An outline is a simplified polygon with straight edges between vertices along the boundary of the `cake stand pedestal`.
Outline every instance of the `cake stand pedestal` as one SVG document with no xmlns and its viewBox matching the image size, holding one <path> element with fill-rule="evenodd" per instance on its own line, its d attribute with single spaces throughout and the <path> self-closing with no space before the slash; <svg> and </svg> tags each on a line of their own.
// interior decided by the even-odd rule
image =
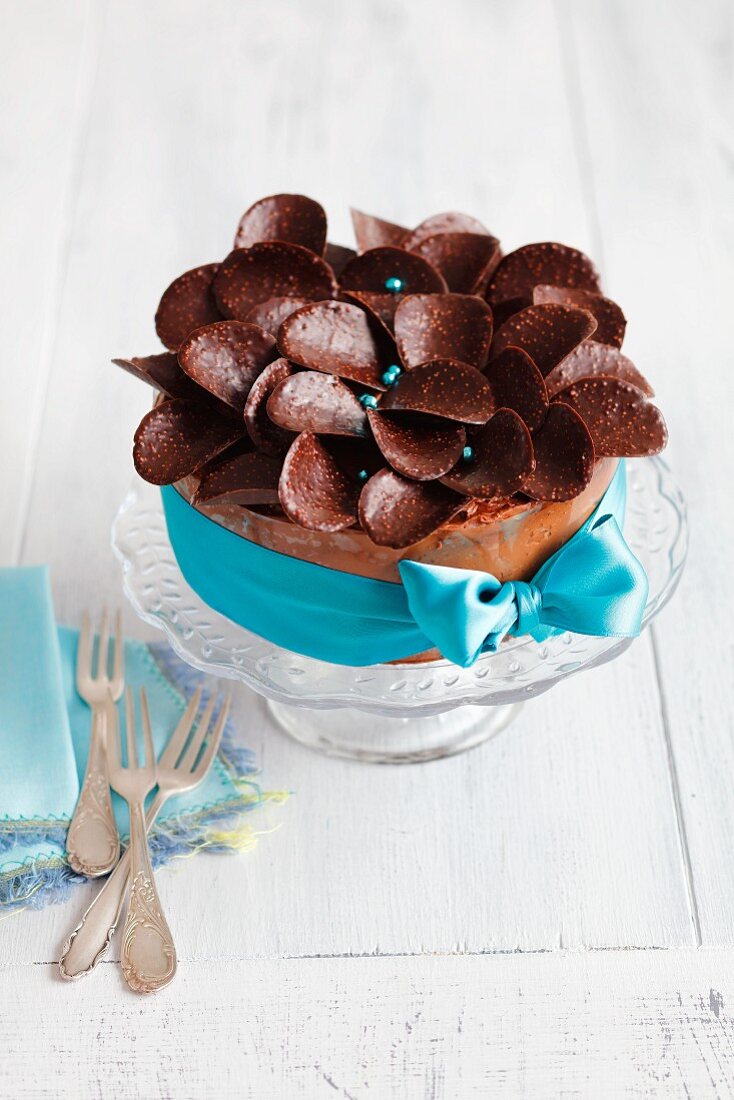
<svg viewBox="0 0 734 1100">
<path fill-rule="evenodd" d="M 281 729 L 301 743 L 322 752 L 368 762 L 409 763 L 439 758 L 473 747 L 508 726 L 524 701 L 538 695 L 573 673 L 592 668 L 616 657 L 630 644 L 630 639 L 600 638 L 564 633 L 538 645 L 530 637 L 508 639 L 495 654 L 484 654 L 471 668 L 463 669 L 444 660 L 408 665 L 378 665 L 360 668 L 335 665 L 294 654 L 251 633 L 209 608 L 186 584 L 170 546 L 159 495 L 153 487 L 140 484 L 124 501 L 113 524 L 112 546 L 122 565 L 124 591 L 140 618 L 164 631 L 173 649 L 187 662 L 211 675 L 240 680 L 268 699 L 271 713 Z M 647 626 L 670 598 L 680 578 L 688 545 L 684 499 L 663 460 L 655 458 L 628 462 L 628 502 L 624 536 L 647 572 L 650 588 L 642 626 Z"/>
</svg>

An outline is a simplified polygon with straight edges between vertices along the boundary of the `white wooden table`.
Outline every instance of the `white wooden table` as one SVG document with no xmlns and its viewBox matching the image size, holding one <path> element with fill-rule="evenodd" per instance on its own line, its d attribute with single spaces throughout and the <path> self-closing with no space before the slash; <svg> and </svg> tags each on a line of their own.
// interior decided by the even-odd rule
<svg viewBox="0 0 734 1100">
<path fill-rule="evenodd" d="M 51 564 L 58 618 L 68 622 L 120 593 L 120 575 L 109 546 L 109 524 L 132 478 L 130 435 L 149 398 L 143 387 L 108 364 L 112 355 L 154 351 L 152 316 L 161 290 L 180 270 L 225 254 L 241 210 L 261 194 L 298 189 L 325 202 L 336 241 L 349 241 L 348 204 L 409 223 L 448 207 L 479 215 L 508 245 L 554 238 L 589 250 L 630 319 L 627 349 L 653 381 L 671 429 L 670 459 L 690 501 L 693 546 L 681 589 L 656 626 L 613 665 L 571 680 L 531 704 L 510 730 L 471 754 L 440 763 L 390 769 L 320 759 L 277 733 L 257 696 L 237 691 L 239 729 L 261 761 L 264 785 L 290 788 L 289 804 L 259 819 L 267 834 L 249 856 L 197 858 L 159 876 L 181 960 L 177 983 L 152 1001 L 128 994 L 112 961 L 90 981 L 65 986 L 55 973 L 60 944 L 91 895 L 0 923 L 0 1095 L 5 1097 L 457 1098 L 496 1096 L 725 1096 L 734 1094 L 734 745 L 732 726 L 732 474 L 734 455 L 731 313 L 734 244 L 733 9 L 728 0 L 514 0 L 308 0 L 3 0 L 0 42 L 0 284 L 2 351 L 0 561 Z M 145 636 L 128 610 L 127 630 Z"/>
</svg>

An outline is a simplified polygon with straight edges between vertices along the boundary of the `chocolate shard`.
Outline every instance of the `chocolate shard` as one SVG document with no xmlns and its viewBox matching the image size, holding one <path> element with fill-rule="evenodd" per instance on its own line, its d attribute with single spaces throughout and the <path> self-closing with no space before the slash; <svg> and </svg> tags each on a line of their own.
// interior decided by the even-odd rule
<svg viewBox="0 0 734 1100">
<path fill-rule="evenodd" d="M 510 408 L 502 408 L 477 432 L 472 435 L 470 445 L 473 453 L 467 458 L 462 457 L 450 472 L 440 479 L 443 484 L 469 497 L 488 499 L 511 495 L 518 491 L 534 469 L 534 453 L 530 433 L 520 416 Z"/>
<path fill-rule="evenodd" d="M 187 271 L 172 282 L 162 296 L 155 317 L 156 332 L 165 346 L 174 352 L 194 329 L 211 324 L 223 318 L 213 291 L 213 280 L 219 269 L 219 264 L 208 264 Z"/>
<path fill-rule="evenodd" d="M 358 306 L 343 302 L 330 301 L 310 304 L 288 317 L 281 326 L 278 341 L 280 352 L 292 362 L 319 371 L 340 376 L 379 390 L 386 389 L 380 377 L 389 361 L 366 314 Z"/>
<path fill-rule="evenodd" d="M 406 296 L 400 294 L 378 293 L 363 291 L 348 291 L 342 290 L 341 295 L 342 300 L 358 305 L 366 311 L 369 315 L 387 334 L 390 338 L 394 338 L 394 327 L 396 310 L 402 301 L 406 300 Z"/>
<path fill-rule="evenodd" d="M 509 346 L 489 362 L 486 374 L 497 406 L 514 410 L 531 430 L 540 427 L 547 413 L 549 401 L 546 385 L 542 375 L 529 355 L 520 348 Z"/>
<path fill-rule="evenodd" d="M 255 244 L 248 248 L 233 250 L 222 263 L 213 282 L 213 288 L 220 310 L 225 317 L 244 320 L 256 305 L 275 297 L 301 297 L 312 301 L 333 298 L 337 288 L 332 270 L 321 257 L 298 245 L 275 241 Z"/>
<path fill-rule="evenodd" d="M 305 196 L 297 194 L 278 194 L 258 200 L 247 210 L 240 220 L 234 243 L 234 248 L 247 248 L 257 243 L 269 241 L 279 241 L 301 246 L 319 255 L 323 254 L 326 241 L 327 222 L 325 213 L 320 204 Z"/>
<path fill-rule="evenodd" d="M 245 434 L 242 424 L 235 419 L 221 416 L 205 405 L 197 404 L 178 398 L 169 398 L 155 405 L 141 420 L 134 437 L 133 457 L 136 470 L 144 480 L 157 485 L 171 484 L 195 471 Z"/>
<path fill-rule="evenodd" d="M 281 459 L 256 451 L 251 451 L 230 457 L 225 456 L 211 464 L 202 478 L 192 500 L 194 504 L 226 503 L 244 506 L 279 503 L 278 486 L 282 463 Z"/>
<path fill-rule="evenodd" d="M 419 256 L 399 248 L 385 246 L 368 250 L 347 263 L 342 273 L 340 282 L 343 289 L 379 293 L 390 292 L 392 288 L 401 293 L 438 293 L 447 291 L 446 283 L 441 275 L 430 263 Z"/>
<path fill-rule="evenodd" d="M 391 469 L 382 469 L 369 479 L 363 488 L 359 501 L 359 519 L 362 527 L 375 544 L 400 549 L 412 545 L 426 537 L 446 522 L 462 506 L 463 498 L 438 482 L 424 483 L 407 480 Z"/>
<path fill-rule="evenodd" d="M 481 299 L 473 296 L 454 294 L 414 294 L 401 301 L 395 313 L 395 337 L 402 362 L 409 368 L 436 359 L 451 358 L 483 369 L 487 362 L 493 329 L 491 309 Z"/>
<path fill-rule="evenodd" d="M 491 351 L 492 358 L 498 355 L 509 346 L 518 347 L 527 352 L 544 377 L 596 329 L 596 322 L 591 314 L 585 310 L 554 304 L 528 306 L 508 319 L 495 334 Z"/>
<path fill-rule="evenodd" d="M 361 483 L 348 477 L 314 433 L 304 432 L 294 440 L 285 458 L 279 484 L 279 498 L 284 511 L 293 522 L 307 529 L 329 532 L 338 531 L 353 525 L 357 519 L 357 507 Z"/>
<path fill-rule="evenodd" d="M 584 421 L 593 441 L 596 455 L 616 457 L 650 456 L 660 453 L 667 443 L 667 429 L 660 410 L 648 401 L 644 393 L 632 384 L 615 378 L 598 377 L 581 379 L 559 393 L 556 399 L 574 409 Z"/>
<path fill-rule="evenodd" d="M 402 374 L 382 398 L 379 407 L 381 411 L 393 411 L 404 410 L 432 414 L 451 420 L 480 425 L 486 423 L 495 408 L 491 387 L 485 376 L 474 366 L 451 359 L 438 359 L 412 369 Z"/>
<path fill-rule="evenodd" d="M 144 357 L 134 357 L 129 359 L 119 358 L 113 359 L 112 362 L 166 395 L 174 397 L 194 397 L 197 393 L 197 388 L 190 378 L 181 370 L 176 354 L 171 351 Z"/>
<path fill-rule="evenodd" d="M 267 414 L 273 422 L 283 428 L 298 432 L 307 431 L 319 434 L 360 437 L 367 433 L 367 419 L 365 410 L 351 389 L 335 376 L 311 371 L 295 374 L 281 382 L 272 393 L 267 402 Z"/>
<path fill-rule="evenodd" d="M 506 255 L 500 262 L 488 288 L 487 297 L 491 304 L 517 300 L 526 305 L 532 302 L 534 286 L 541 284 L 582 289 L 596 292 L 600 291 L 599 275 L 590 259 L 582 252 L 555 242 L 544 242 L 526 245 Z"/>
<path fill-rule="evenodd" d="M 401 414 L 382 413 L 378 411 L 368 410 L 369 423 L 376 443 L 388 463 L 401 474 L 418 481 L 426 481 L 438 478 L 449 471 L 459 458 L 466 442 L 466 431 L 460 424 L 446 422 L 423 416 L 416 416 L 406 420 Z"/>
<path fill-rule="evenodd" d="M 492 236 L 473 233 L 440 233 L 422 240 L 412 248 L 413 253 L 424 258 L 444 277 L 449 291 L 466 294 L 483 294 L 491 274 L 499 263 L 500 251 L 499 242 Z"/>
<path fill-rule="evenodd" d="M 351 208 L 351 215 L 357 248 L 360 253 L 382 246 L 400 246 L 408 232 L 406 228 L 391 222 L 376 217 Z"/>
<path fill-rule="evenodd" d="M 282 322 L 292 313 L 308 303 L 308 299 L 301 297 L 285 297 L 281 296 L 269 299 L 254 306 L 247 315 L 246 321 L 259 327 L 276 339 Z"/>
<path fill-rule="evenodd" d="M 570 406 L 560 403 L 552 403 L 542 427 L 532 436 L 535 459 L 535 470 L 523 481 L 522 492 L 533 499 L 544 501 L 561 501 L 570 499 L 580 494 L 592 478 L 595 454 L 593 442 L 583 420 Z"/>
<path fill-rule="evenodd" d="M 451 211 L 432 215 L 425 219 L 405 237 L 401 246 L 411 251 L 422 242 L 429 238 L 439 234 L 455 233 L 481 235 L 491 237 L 490 233 L 480 221 L 466 214 Z"/>
<path fill-rule="evenodd" d="M 551 398 L 580 378 L 603 376 L 616 378 L 636 386 L 649 397 L 653 395 L 652 387 L 629 359 L 617 349 L 591 340 L 584 341 L 548 374 L 545 381 Z"/>
<path fill-rule="evenodd" d="M 281 358 L 269 364 L 255 380 L 248 395 L 244 411 L 244 423 L 250 439 L 255 446 L 267 454 L 277 454 L 287 450 L 293 439 L 293 434 L 275 425 L 267 414 L 267 402 L 270 395 L 278 385 L 294 372 L 287 360 Z"/>
<path fill-rule="evenodd" d="M 275 356 L 275 339 L 255 325 L 238 321 L 222 321 L 194 331 L 180 347 L 178 357 L 180 366 L 194 382 L 242 414 L 252 383 Z"/>
<path fill-rule="evenodd" d="M 620 307 L 614 301 L 599 294 L 586 290 L 544 285 L 538 285 L 533 290 L 533 304 L 554 303 L 573 306 L 585 309 L 593 315 L 598 326 L 589 339 L 596 342 L 618 348 L 622 346 L 626 328 L 626 319 Z"/>
<path fill-rule="evenodd" d="M 338 280 L 347 262 L 357 255 L 354 249 L 329 242 L 326 246 L 324 254 L 324 259 L 333 271 Z"/>
</svg>

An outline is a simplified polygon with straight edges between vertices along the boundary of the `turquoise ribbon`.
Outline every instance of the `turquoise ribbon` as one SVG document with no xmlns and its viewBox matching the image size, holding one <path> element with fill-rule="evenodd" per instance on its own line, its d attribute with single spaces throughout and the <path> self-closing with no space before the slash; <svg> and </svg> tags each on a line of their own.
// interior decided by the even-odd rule
<svg viewBox="0 0 734 1100">
<path fill-rule="evenodd" d="M 630 637 L 638 635 L 649 589 L 644 571 L 622 535 L 626 490 L 625 464 L 621 461 L 606 493 L 583 527 L 543 565 L 531 582 L 510 581 L 502 583 L 491 574 L 403 560 L 399 565 L 402 584 L 379 581 L 341 572 L 265 549 L 225 529 L 189 505 L 172 486 L 161 489 L 169 537 L 187 583 L 213 608 L 258 635 L 292 651 L 337 664 L 360 666 L 403 659 L 435 646 L 448 659 L 464 667 L 472 664 L 482 652 L 494 652 L 505 636 L 530 634 L 538 642 L 564 630 L 601 636 Z"/>
</svg>

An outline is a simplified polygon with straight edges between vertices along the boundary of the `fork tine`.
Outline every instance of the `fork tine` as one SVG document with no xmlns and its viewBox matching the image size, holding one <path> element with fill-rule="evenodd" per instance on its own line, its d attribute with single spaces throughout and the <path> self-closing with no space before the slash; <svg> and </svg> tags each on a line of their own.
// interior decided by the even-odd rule
<svg viewBox="0 0 734 1100">
<path fill-rule="evenodd" d="M 121 744 L 119 714 L 111 695 L 109 692 L 105 705 L 106 739 L 106 753 L 109 771 L 121 769 Z"/>
<path fill-rule="evenodd" d="M 134 697 L 132 688 L 128 686 L 125 693 L 126 701 L 126 726 L 127 740 L 128 768 L 135 768 L 137 765 Z"/>
<path fill-rule="evenodd" d="M 185 710 L 167 744 L 159 760 L 161 766 L 174 768 L 176 764 L 190 732 L 200 705 L 201 695 L 201 688 L 197 688 L 190 699 Z"/>
<path fill-rule="evenodd" d="M 142 722 L 144 735 L 145 753 L 145 768 L 151 768 L 155 767 L 155 755 L 149 711 L 148 705 L 147 694 L 144 687 L 140 687 L 140 705 Z"/>
<path fill-rule="evenodd" d="M 98 646 L 96 668 L 96 678 L 107 677 L 108 667 L 109 629 L 109 615 L 107 609 L 105 608 L 102 615 L 102 622 L 98 642 Z"/>
<path fill-rule="evenodd" d="M 221 740 L 222 734 L 229 712 L 231 704 L 231 694 L 227 694 L 220 709 L 216 724 L 202 755 L 192 774 L 197 782 L 201 781 L 207 773 Z"/>
<path fill-rule="evenodd" d="M 76 671 L 77 683 L 81 679 L 89 676 L 91 671 L 91 643 L 92 639 L 91 628 L 91 620 L 86 610 L 83 614 L 77 650 L 77 660 Z"/>
<path fill-rule="evenodd" d="M 118 610 L 115 617 L 114 650 L 112 681 L 112 687 L 113 697 L 118 697 L 121 692 L 124 679 L 124 644 L 122 632 L 122 616 L 120 610 Z"/>
<path fill-rule="evenodd" d="M 197 733 L 182 758 L 179 766 L 185 772 L 191 771 L 196 760 L 203 738 L 209 726 L 216 701 L 216 697 L 212 691 L 204 711 L 197 725 Z M 199 734 L 202 731 L 204 731 L 200 737 Z"/>
</svg>

